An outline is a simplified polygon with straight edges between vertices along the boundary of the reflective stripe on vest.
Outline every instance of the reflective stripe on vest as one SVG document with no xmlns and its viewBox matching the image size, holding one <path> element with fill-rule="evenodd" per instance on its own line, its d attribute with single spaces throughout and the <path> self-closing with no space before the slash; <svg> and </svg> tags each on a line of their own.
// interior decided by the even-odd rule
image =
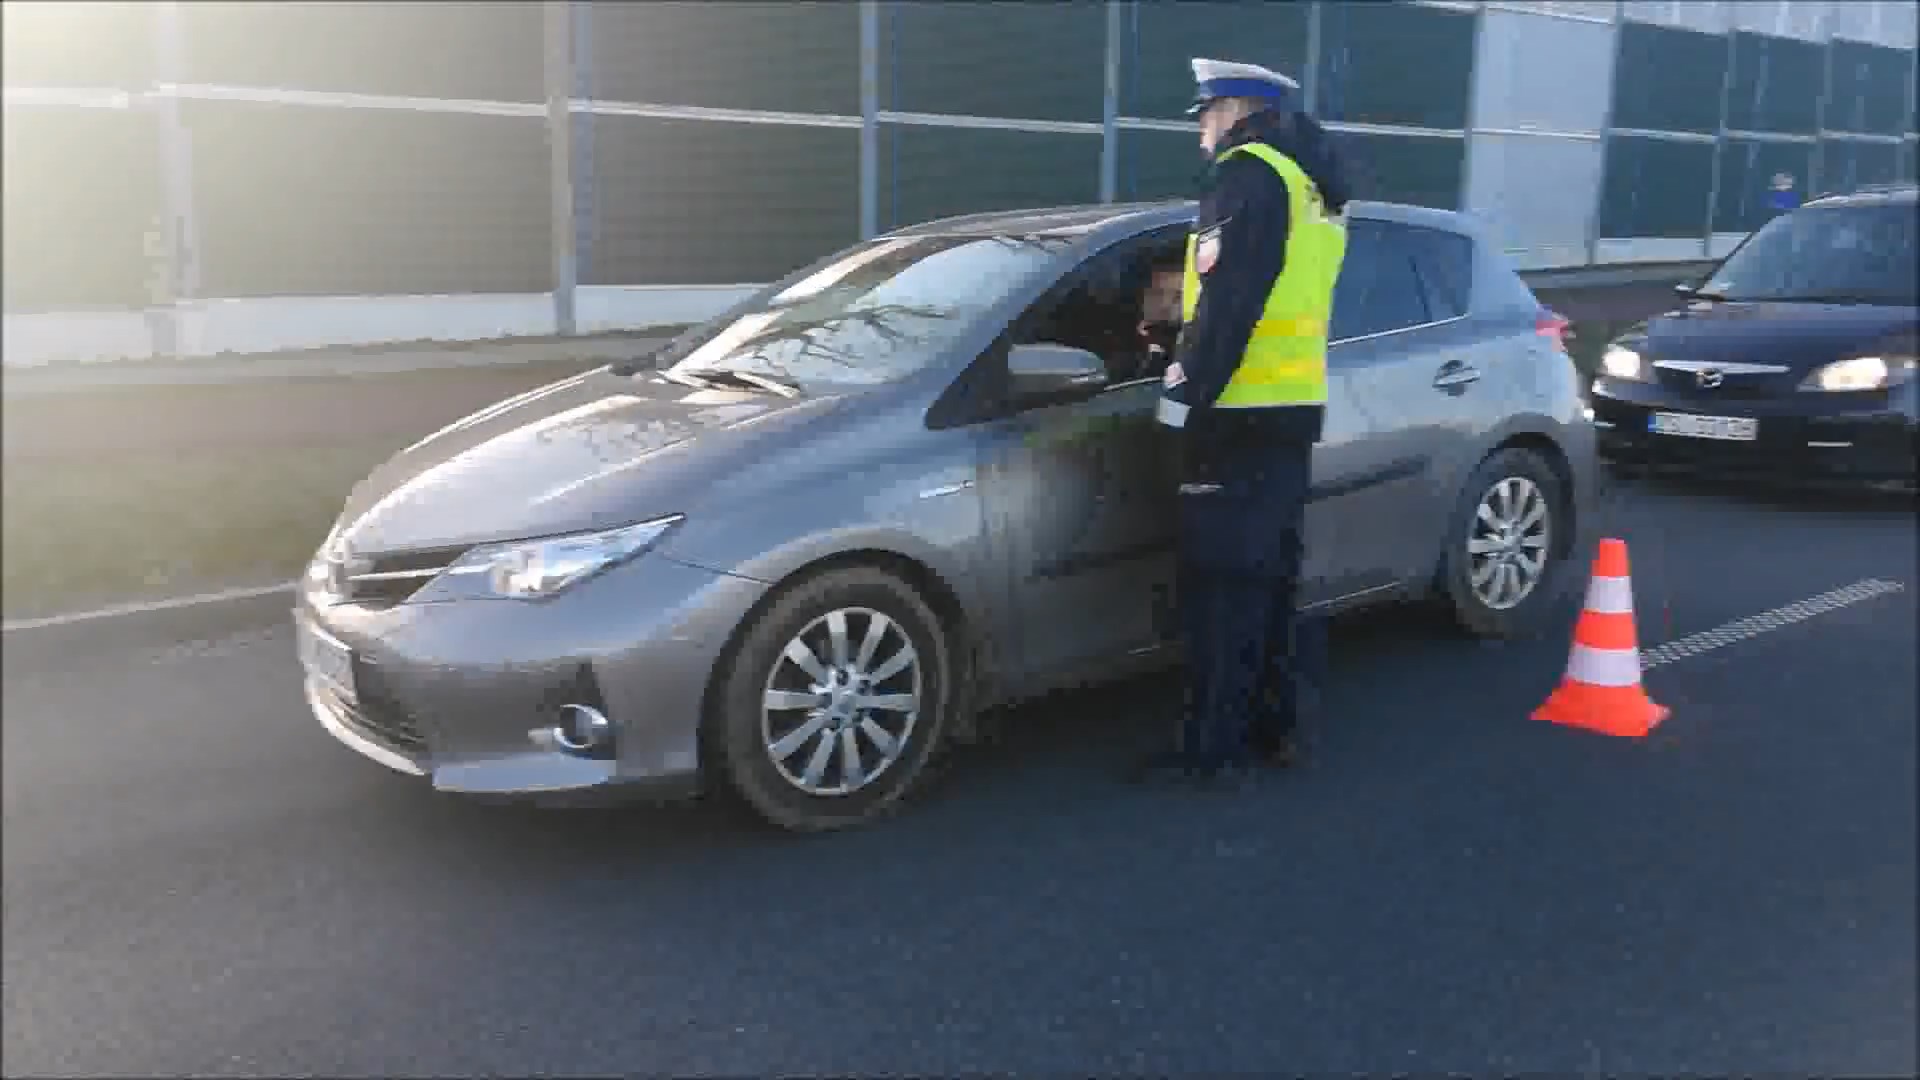
<svg viewBox="0 0 1920 1080">
<path fill-rule="evenodd" d="M 1328 215 L 1318 189 L 1293 160 L 1263 143 L 1250 143 L 1230 148 L 1221 158 L 1244 152 L 1268 163 L 1284 181 L 1290 204 L 1284 269 L 1274 283 L 1238 367 L 1214 405 L 1223 408 L 1253 408 L 1325 403 L 1327 396 L 1327 328 L 1335 283 L 1346 251 L 1345 221 Z M 1184 321 L 1190 323 L 1196 314 L 1202 282 L 1196 263 L 1198 232 L 1188 238 L 1182 297 Z"/>
</svg>

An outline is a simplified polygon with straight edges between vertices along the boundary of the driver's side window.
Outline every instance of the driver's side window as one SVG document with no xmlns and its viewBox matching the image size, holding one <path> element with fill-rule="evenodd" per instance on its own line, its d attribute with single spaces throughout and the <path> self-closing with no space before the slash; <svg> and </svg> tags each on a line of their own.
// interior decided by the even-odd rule
<svg viewBox="0 0 1920 1080">
<path fill-rule="evenodd" d="M 1160 377 L 1170 359 L 1179 316 L 1178 294 L 1184 249 L 1181 236 L 1124 244 L 1089 260 L 1063 286 L 1029 313 L 1014 344 L 1051 344 L 1083 349 L 1100 357 L 1106 366 L 1109 385 Z"/>
</svg>

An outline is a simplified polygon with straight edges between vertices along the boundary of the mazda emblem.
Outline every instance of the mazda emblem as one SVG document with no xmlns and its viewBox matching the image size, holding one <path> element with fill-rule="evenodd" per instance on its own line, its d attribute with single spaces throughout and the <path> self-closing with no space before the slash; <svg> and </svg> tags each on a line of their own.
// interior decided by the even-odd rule
<svg viewBox="0 0 1920 1080">
<path fill-rule="evenodd" d="M 1724 381 L 1724 374 L 1718 369 L 1708 368 L 1697 371 L 1696 378 L 1697 385 L 1703 389 L 1712 389 L 1720 387 Z"/>
</svg>

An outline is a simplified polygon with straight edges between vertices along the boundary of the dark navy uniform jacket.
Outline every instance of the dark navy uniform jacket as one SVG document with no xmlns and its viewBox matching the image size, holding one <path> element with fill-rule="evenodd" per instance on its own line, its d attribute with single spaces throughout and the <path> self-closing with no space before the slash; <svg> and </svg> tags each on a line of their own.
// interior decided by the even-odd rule
<svg viewBox="0 0 1920 1080">
<path fill-rule="evenodd" d="M 1185 425 L 1185 451 L 1195 465 L 1254 446 L 1288 442 L 1309 446 L 1320 438 L 1325 410 L 1319 406 L 1242 409 L 1210 409 L 1239 364 L 1274 283 L 1283 268 L 1290 221 L 1288 193 L 1280 176 L 1269 165 L 1245 153 L 1217 160 L 1231 146 L 1262 141 L 1293 159 L 1319 188 L 1329 211 L 1338 214 L 1351 198 L 1347 180 L 1324 130 L 1306 114 L 1293 114 L 1285 124 L 1270 110 L 1250 115 L 1230 130 L 1217 148 L 1200 203 L 1197 227 L 1202 236 L 1217 229 L 1220 241 L 1219 257 L 1205 279 L 1195 316 L 1182 335 L 1178 358 L 1187 381 L 1178 394 L 1193 409 Z"/>
</svg>

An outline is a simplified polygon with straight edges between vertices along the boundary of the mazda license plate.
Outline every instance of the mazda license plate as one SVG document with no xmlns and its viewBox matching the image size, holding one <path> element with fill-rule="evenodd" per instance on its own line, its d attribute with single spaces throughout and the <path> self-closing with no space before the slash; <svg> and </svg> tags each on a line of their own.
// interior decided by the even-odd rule
<svg viewBox="0 0 1920 1080">
<path fill-rule="evenodd" d="M 1754 441 L 1757 437 L 1758 421 L 1752 418 L 1704 415 L 1664 412 L 1655 412 L 1649 416 L 1648 428 L 1651 433 L 1672 436 L 1729 441 Z"/>
<path fill-rule="evenodd" d="M 352 653 L 346 646 L 313 624 L 309 618 L 303 616 L 297 620 L 300 663 L 308 675 L 321 681 L 330 690 L 350 705 L 357 700 Z"/>
</svg>

